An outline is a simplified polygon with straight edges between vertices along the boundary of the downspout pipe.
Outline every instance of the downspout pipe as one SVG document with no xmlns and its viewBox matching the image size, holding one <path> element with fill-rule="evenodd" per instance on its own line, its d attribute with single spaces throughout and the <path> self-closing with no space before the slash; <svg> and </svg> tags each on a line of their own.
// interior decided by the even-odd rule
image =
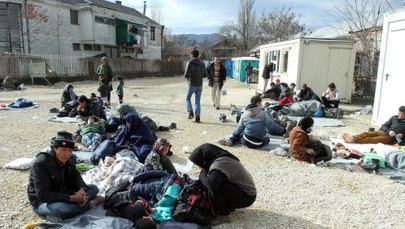
<svg viewBox="0 0 405 229">
<path fill-rule="evenodd" d="M 30 37 L 30 32 L 29 19 L 28 15 L 27 4 L 28 0 L 25 0 L 24 3 L 25 14 L 26 22 L 27 39 L 27 42 L 28 54 L 31 54 Z"/>
</svg>

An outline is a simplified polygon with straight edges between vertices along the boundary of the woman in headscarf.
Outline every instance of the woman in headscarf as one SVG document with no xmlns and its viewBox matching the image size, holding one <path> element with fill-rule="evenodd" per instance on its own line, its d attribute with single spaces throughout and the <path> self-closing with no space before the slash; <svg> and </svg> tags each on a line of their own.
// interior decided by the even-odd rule
<svg viewBox="0 0 405 229">
<path fill-rule="evenodd" d="M 69 83 L 65 86 L 61 96 L 61 108 L 63 108 L 68 102 L 73 101 L 77 101 L 78 96 L 74 93 L 73 89 L 73 85 Z"/>
<path fill-rule="evenodd" d="M 122 146 L 126 144 L 131 145 L 133 150 L 137 156 L 140 162 L 144 163 L 146 158 L 151 151 L 156 138 L 151 132 L 149 128 L 145 122 L 136 114 L 131 113 L 126 115 L 121 119 L 126 123 L 125 127 L 121 129 L 117 136 L 115 140 L 116 146 Z"/>
<path fill-rule="evenodd" d="M 145 164 L 145 171 L 160 170 L 165 171 L 171 174 L 178 174 L 174 166 L 168 157 L 170 150 L 172 146 L 168 140 L 163 138 L 161 138 L 156 140 L 153 146 L 153 148 L 151 152 L 147 157 L 144 164 Z"/>
<path fill-rule="evenodd" d="M 241 163 L 237 157 L 225 150 L 217 146 L 207 143 L 205 143 L 194 150 L 189 157 L 190 160 L 201 168 L 199 178 L 204 186 L 208 189 L 210 196 L 213 209 L 216 217 L 223 223 L 230 220 L 228 216 L 233 209 L 251 206 L 254 202 L 257 194 L 255 184 L 251 175 L 250 174 Z"/>
<path fill-rule="evenodd" d="M 318 141 L 310 141 L 308 134 L 312 132 L 312 128 L 314 121 L 311 117 L 307 116 L 300 120 L 297 126 L 292 129 L 289 135 L 290 147 L 293 158 L 299 161 L 302 161 L 314 164 L 322 160 L 326 161 L 331 159 L 332 152 L 329 146 L 325 145 Z"/>
</svg>

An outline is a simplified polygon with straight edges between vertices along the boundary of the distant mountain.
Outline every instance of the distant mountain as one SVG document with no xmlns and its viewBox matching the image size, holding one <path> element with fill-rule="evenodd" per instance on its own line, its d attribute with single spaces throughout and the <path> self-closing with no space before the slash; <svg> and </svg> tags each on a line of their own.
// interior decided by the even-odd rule
<svg viewBox="0 0 405 229">
<path fill-rule="evenodd" d="M 210 43 L 216 43 L 220 40 L 220 36 L 218 34 L 212 33 L 214 34 L 184 34 L 172 35 L 174 39 L 182 37 L 181 38 L 185 37 L 184 38 L 188 41 L 191 42 L 195 41 L 198 43 L 200 43 L 206 40 Z"/>
</svg>

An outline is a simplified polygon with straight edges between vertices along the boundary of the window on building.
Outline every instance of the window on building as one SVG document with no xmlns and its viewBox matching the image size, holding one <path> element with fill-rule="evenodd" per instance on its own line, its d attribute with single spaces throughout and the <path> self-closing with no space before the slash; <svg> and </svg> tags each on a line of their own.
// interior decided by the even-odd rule
<svg viewBox="0 0 405 229">
<path fill-rule="evenodd" d="M 78 11 L 74 10 L 70 10 L 70 18 L 71 24 L 76 25 L 80 24 L 78 22 Z"/>
<path fill-rule="evenodd" d="M 102 17 L 96 16 L 95 17 L 95 22 L 98 23 L 104 23 L 104 19 Z"/>
<path fill-rule="evenodd" d="M 283 67 L 282 72 L 288 72 L 288 58 L 289 52 L 287 51 L 283 51 L 283 61 L 282 59 L 283 63 Z"/>
<path fill-rule="evenodd" d="M 80 45 L 79 43 L 73 43 L 72 46 L 74 51 L 80 51 L 81 50 Z"/>
<path fill-rule="evenodd" d="M 113 46 L 104 46 L 104 52 L 106 53 L 107 57 L 118 57 L 118 48 Z"/>
<path fill-rule="evenodd" d="M 100 23 L 110 25 L 115 25 L 115 23 L 114 19 L 107 18 L 98 16 L 95 16 L 95 21 L 96 23 Z"/>
<path fill-rule="evenodd" d="M 113 19 L 108 18 L 104 18 L 104 23 L 110 25 L 115 25 L 115 23 Z"/>
<path fill-rule="evenodd" d="M 99 45 L 93 45 L 93 51 L 101 51 L 101 46 Z"/>
<path fill-rule="evenodd" d="M 135 51 L 135 49 L 133 48 L 125 48 L 123 51 L 126 53 L 134 53 Z"/>
<path fill-rule="evenodd" d="M 21 14 L 20 16 L 21 10 L 19 4 L 9 3 L 0 3 L 0 52 L 4 52 L 21 53 L 23 52 L 23 40 L 21 32 Z"/>
<path fill-rule="evenodd" d="M 92 51 L 92 45 L 90 44 L 84 44 L 83 47 L 84 50 L 88 51 Z"/>
<path fill-rule="evenodd" d="M 154 26 L 150 26 L 150 40 L 155 40 L 155 27 Z"/>
</svg>

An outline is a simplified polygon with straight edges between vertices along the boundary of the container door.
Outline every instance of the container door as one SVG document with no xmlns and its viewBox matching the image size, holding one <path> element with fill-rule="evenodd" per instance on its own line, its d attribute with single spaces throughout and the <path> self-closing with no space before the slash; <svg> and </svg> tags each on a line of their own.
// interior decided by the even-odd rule
<svg viewBox="0 0 405 229">
<path fill-rule="evenodd" d="M 376 93 L 374 114 L 373 121 L 378 124 L 381 124 L 388 120 L 391 116 L 397 114 L 398 109 L 401 105 L 405 105 L 405 101 L 403 96 L 405 81 L 405 66 L 403 57 L 405 49 L 405 17 L 401 20 L 396 20 L 388 23 L 386 37 L 383 37 L 383 41 L 385 46 L 385 53 L 382 49 L 382 58 L 379 65 L 379 72 Z"/>
<path fill-rule="evenodd" d="M 348 76 L 349 72 L 347 66 L 352 66 L 350 61 L 354 61 L 349 57 L 351 57 L 352 49 L 346 48 L 329 48 L 329 55 L 328 70 L 327 81 L 325 89 L 330 82 L 334 82 L 336 86 L 340 91 L 341 101 L 347 101 L 351 99 L 351 87 L 353 78 Z"/>
</svg>

